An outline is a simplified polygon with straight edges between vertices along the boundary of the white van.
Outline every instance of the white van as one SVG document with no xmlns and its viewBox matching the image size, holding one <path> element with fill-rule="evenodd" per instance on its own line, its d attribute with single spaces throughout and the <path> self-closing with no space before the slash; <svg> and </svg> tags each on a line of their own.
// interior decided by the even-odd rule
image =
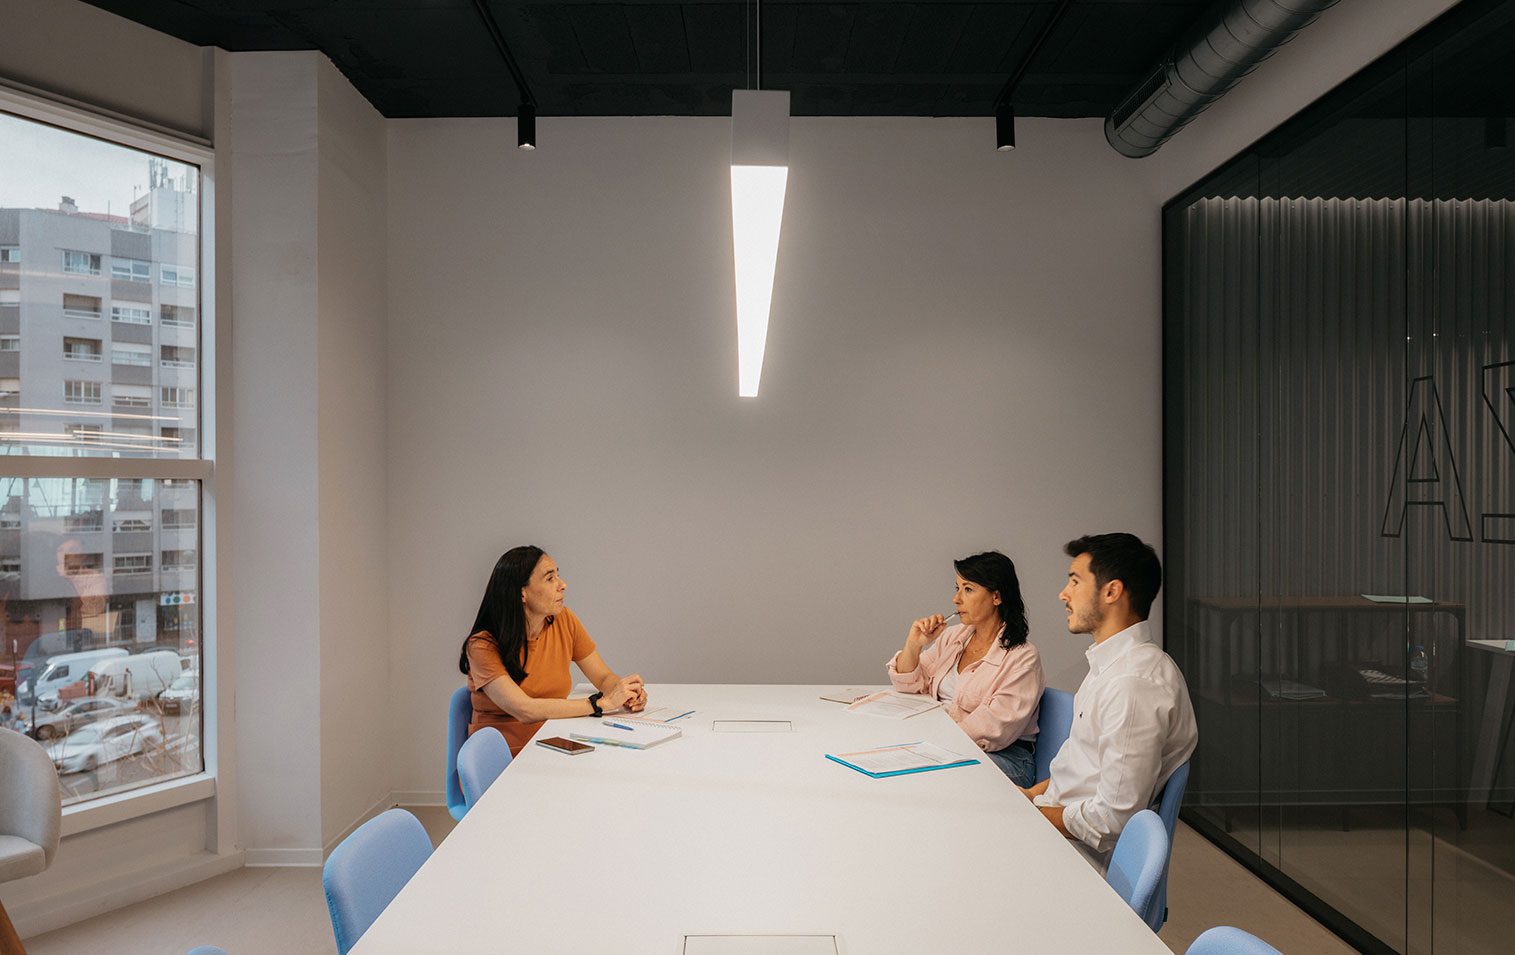
<svg viewBox="0 0 1515 955">
<path fill-rule="evenodd" d="M 37 676 L 28 681 L 24 690 L 18 687 L 18 698 L 28 705 L 34 697 L 39 701 L 44 697 L 56 698 L 64 702 L 73 697 L 87 695 L 86 681 L 87 675 L 96 664 L 110 659 L 128 657 L 128 650 L 116 647 L 53 655 L 46 660 Z"/>
<path fill-rule="evenodd" d="M 90 669 L 95 695 L 146 700 L 155 698 L 178 678 L 182 671 L 179 655 L 171 650 L 156 650 L 102 661 Z"/>
</svg>

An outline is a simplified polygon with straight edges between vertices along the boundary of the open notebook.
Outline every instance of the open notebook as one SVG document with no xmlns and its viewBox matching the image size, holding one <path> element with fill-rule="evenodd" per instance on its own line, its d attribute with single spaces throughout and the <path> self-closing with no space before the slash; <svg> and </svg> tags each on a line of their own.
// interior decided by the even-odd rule
<svg viewBox="0 0 1515 955">
<path fill-rule="evenodd" d="M 639 749 L 646 749 L 679 737 L 683 734 L 679 727 L 644 723 L 625 722 L 615 718 L 608 718 L 602 722 L 588 723 L 574 729 L 568 734 L 571 739 L 598 745 Z"/>
</svg>

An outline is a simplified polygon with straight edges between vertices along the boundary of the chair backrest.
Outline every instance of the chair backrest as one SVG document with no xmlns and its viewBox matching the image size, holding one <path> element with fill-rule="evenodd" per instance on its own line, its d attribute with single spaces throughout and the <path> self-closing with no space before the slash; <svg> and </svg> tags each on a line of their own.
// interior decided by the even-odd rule
<svg viewBox="0 0 1515 955">
<path fill-rule="evenodd" d="M 453 820 L 460 820 L 467 810 L 457 771 L 457 760 L 459 751 L 467 737 L 467 730 L 472 718 L 472 703 L 469 689 L 465 686 L 454 691 L 449 700 L 447 746 L 446 789 L 448 808 Z"/>
<path fill-rule="evenodd" d="M 1153 921 L 1152 909 L 1156 899 L 1156 892 L 1168 854 L 1167 840 L 1160 817 L 1151 810 L 1141 810 L 1127 822 L 1116 844 L 1107 873 L 1107 882 L 1150 927 Z"/>
<path fill-rule="evenodd" d="M 60 836 L 62 795 L 57 771 L 46 751 L 39 743 L 15 731 L 0 729 L 0 835 L 16 836 L 41 848 L 43 855 L 43 869 L 50 865 L 57 851 Z"/>
<path fill-rule="evenodd" d="M 1195 939 L 1186 951 L 1186 955 L 1282 955 L 1279 951 L 1267 943 L 1240 929 L 1227 926 L 1220 926 L 1208 930 Z"/>
<path fill-rule="evenodd" d="M 1164 824 L 1169 842 L 1169 864 L 1171 859 L 1177 819 L 1190 771 L 1190 763 L 1186 761 L 1177 768 L 1167 781 L 1160 795 L 1157 811 Z M 1165 864 L 1153 909 L 1156 922 L 1150 923 L 1155 931 L 1160 930 L 1167 920 L 1167 888 L 1170 865 Z"/>
<path fill-rule="evenodd" d="M 476 731 L 463 745 L 457 757 L 457 769 L 467 809 L 471 809 L 497 777 L 505 770 L 512 758 L 508 744 L 502 734 L 494 727 L 486 726 Z"/>
<path fill-rule="evenodd" d="M 1041 696 L 1039 712 L 1039 723 L 1035 757 L 1037 782 L 1048 779 L 1050 773 L 1050 765 L 1070 733 L 1074 713 L 1072 693 L 1047 687 Z"/>
<path fill-rule="evenodd" d="M 345 955 L 427 859 L 432 851 L 431 842 L 424 828 L 414 815 L 396 807 L 384 812 L 360 826 L 337 846 L 325 863 L 323 871 L 323 885 L 339 955 Z"/>
</svg>

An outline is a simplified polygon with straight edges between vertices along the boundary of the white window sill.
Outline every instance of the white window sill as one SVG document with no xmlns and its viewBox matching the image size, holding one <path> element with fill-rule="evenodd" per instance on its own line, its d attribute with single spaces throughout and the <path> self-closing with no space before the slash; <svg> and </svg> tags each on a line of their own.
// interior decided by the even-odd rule
<svg viewBox="0 0 1515 955">
<path fill-rule="evenodd" d="M 212 798 L 216 794 L 215 777 L 202 773 L 96 799 L 63 808 L 61 836 L 66 837 L 190 803 Z"/>
</svg>

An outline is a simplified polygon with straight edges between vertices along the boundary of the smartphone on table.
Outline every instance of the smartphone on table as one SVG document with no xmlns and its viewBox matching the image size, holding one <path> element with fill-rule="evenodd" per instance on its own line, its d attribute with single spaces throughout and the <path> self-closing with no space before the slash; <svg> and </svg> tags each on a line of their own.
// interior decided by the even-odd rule
<svg viewBox="0 0 1515 955">
<path fill-rule="evenodd" d="M 535 741 L 540 745 L 553 750 L 571 755 L 578 755 L 592 751 L 596 748 L 591 745 L 561 737 L 553 737 Z"/>
</svg>

